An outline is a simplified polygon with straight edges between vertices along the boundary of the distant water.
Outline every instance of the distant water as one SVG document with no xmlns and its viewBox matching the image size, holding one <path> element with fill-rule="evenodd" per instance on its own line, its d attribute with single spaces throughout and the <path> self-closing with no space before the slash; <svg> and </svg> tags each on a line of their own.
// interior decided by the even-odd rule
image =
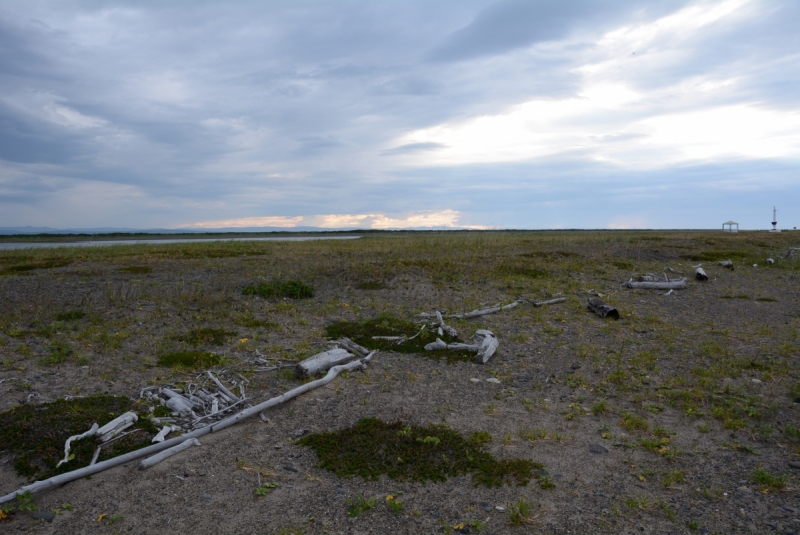
<svg viewBox="0 0 800 535">
<path fill-rule="evenodd" d="M 8 250 L 30 248 L 76 247 L 85 247 L 119 245 L 157 244 L 214 242 L 255 241 L 301 241 L 324 240 L 346 240 L 357 239 L 362 236 L 327 236 L 305 237 L 290 237 L 260 237 L 244 238 L 212 239 L 208 238 L 164 239 L 124 240 L 108 240 L 65 242 L 28 242 L 0 243 L 0 250 Z"/>
</svg>

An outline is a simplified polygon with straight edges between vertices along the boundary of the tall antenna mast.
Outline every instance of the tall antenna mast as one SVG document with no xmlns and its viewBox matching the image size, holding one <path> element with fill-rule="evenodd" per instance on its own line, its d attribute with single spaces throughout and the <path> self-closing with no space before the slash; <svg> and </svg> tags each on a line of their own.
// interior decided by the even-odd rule
<svg viewBox="0 0 800 535">
<path fill-rule="evenodd" d="M 777 221 L 777 211 L 775 206 L 773 206 L 773 219 L 772 223 L 773 227 L 772 231 L 775 232 L 777 232 L 777 227 L 776 229 Z"/>
</svg>

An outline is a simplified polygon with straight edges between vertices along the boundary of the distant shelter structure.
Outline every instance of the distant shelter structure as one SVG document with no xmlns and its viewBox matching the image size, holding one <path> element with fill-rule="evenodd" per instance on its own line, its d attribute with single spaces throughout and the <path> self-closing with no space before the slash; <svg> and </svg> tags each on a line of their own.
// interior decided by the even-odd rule
<svg viewBox="0 0 800 535">
<path fill-rule="evenodd" d="M 728 221 L 728 222 L 723 223 L 722 228 L 723 232 L 734 233 L 738 233 L 739 229 L 739 226 L 737 222 L 732 221 Z"/>
</svg>

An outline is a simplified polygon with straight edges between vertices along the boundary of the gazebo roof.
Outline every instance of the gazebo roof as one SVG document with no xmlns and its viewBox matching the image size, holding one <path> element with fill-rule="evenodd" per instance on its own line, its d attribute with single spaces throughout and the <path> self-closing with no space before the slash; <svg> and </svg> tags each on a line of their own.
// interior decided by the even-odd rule
<svg viewBox="0 0 800 535">
<path fill-rule="evenodd" d="M 738 223 L 734 221 L 729 221 L 722 224 L 725 225 L 729 225 L 733 224 L 738 225 Z"/>
</svg>

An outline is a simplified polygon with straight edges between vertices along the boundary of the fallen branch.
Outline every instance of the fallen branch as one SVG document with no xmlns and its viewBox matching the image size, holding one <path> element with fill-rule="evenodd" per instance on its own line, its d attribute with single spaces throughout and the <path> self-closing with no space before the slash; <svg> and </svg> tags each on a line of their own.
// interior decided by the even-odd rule
<svg viewBox="0 0 800 535">
<path fill-rule="evenodd" d="M 126 412 L 98 429 L 96 432 L 99 442 L 104 443 L 109 441 L 126 429 L 134 425 L 138 419 L 138 416 L 133 412 Z"/>
<path fill-rule="evenodd" d="M 241 399 L 228 390 L 209 370 L 207 374 L 217 386 L 220 390 L 222 392 L 230 398 L 231 398 L 233 402 L 237 402 L 241 401 Z"/>
<path fill-rule="evenodd" d="M 628 281 L 621 286 L 632 289 L 655 289 L 664 290 L 675 289 L 675 290 L 688 288 L 684 278 L 678 281 L 662 282 L 640 282 Z"/>
<path fill-rule="evenodd" d="M 734 266 L 731 260 L 725 260 L 719 262 L 719 265 L 727 268 L 731 270 L 734 270 Z"/>
<path fill-rule="evenodd" d="M 708 275 L 706 273 L 703 268 L 699 267 L 695 270 L 696 275 L 695 276 L 697 280 L 704 281 L 708 281 L 709 279 Z"/>
<path fill-rule="evenodd" d="M 477 309 L 468 313 L 453 314 L 448 317 L 451 317 L 461 319 L 467 319 L 495 313 L 514 308 L 524 302 L 529 303 L 535 307 L 539 307 L 564 302 L 568 299 L 561 297 L 542 302 L 524 298 L 520 298 L 506 305 L 502 305 L 499 303 L 495 306 L 482 309 Z"/>
<path fill-rule="evenodd" d="M 342 348 L 335 348 L 313 356 L 302 361 L 295 366 L 295 373 L 300 377 L 311 377 L 321 372 L 326 371 L 334 366 L 344 364 L 358 358 L 359 357 Z"/>
<path fill-rule="evenodd" d="M 56 466 L 57 468 L 63 464 L 69 461 L 69 456 L 71 448 L 71 443 L 76 440 L 79 440 L 86 437 L 95 435 L 99 427 L 97 423 L 94 423 L 89 430 L 81 434 L 77 435 L 70 436 L 66 441 L 64 450 L 65 454 L 64 459 L 58 462 Z"/>
<path fill-rule="evenodd" d="M 198 438 L 205 435 L 228 427 L 250 416 L 294 398 L 304 393 L 324 385 L 332 381 L 342 372 L 364 368 L 376 352 L 373 352 L 363 359 L 331 368 L 323 378 L 307 383 L 258 405 L 247 409 L 216 424 L 197 429 L 178 437 L 137 450 L 128 453 L 117 457 L 53 477 L 43 481 L 37 481 L 18 490 L 0 497 L 0 504 L 15 500 L 17 495 L 27 492 L 34 494 L 63 484 L 72 481 L 163 451 L 192 438 Z"/>
<path fill-rule="evenodd" d="M 454 343 L 449 344 L 438 338 L 435 341 L 424 346 L 424 349 L 429 351 L 446 349 L 451 350 L 462 350 L 476 352 L 476 360 L 478 363 L 485 364 L 495 352 L 499 346 L 499 342 L 496 337 L 491 331 L 485 330 L 477 330 L 474 336 L 478 342 L 477 344 Z"/>
<path fill-rule="evenodd" d="M 146 459 L 142 460 L 139 464 L 139 469 L 146 469 L 157 464 L 166 459 L 193 446 L 199 446 L 202 444 L 195 438 L 190 438 L 177 445 L 162 451 Z"/>
<path fill-rule="evenodd" d="M 589 298 L 587 308 L 592 312 L 604 318 L 610 317 L 616 320 L 620 318 L 619 312 L 613 307 L 597 299 Z"/>
</svg>

